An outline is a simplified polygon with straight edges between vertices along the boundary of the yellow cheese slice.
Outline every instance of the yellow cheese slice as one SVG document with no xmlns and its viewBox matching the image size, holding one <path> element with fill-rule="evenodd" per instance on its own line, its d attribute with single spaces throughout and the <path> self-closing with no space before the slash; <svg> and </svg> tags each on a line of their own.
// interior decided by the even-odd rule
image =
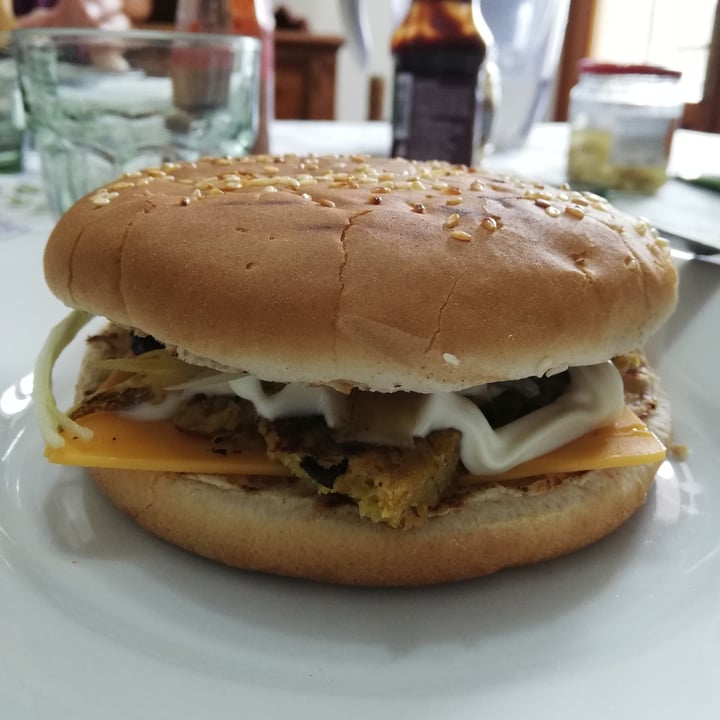
<svg viewBox="0 0 720 720">
<path fill-rule="evenodd" d="M 177 431 L 171 420 L 155 421 L 139 421 L 108 412 L 97 412 L 81 418 L 81 423 L 93 431 L 95 437 L 89 442 L 65 433 L 65 446 L 58 448 L 47 448 L 45 454 L 50 462 L 74 466 L 192 473 L 284 476 L 290 474 L 283 466 L 267 457 L 262 443 L 230 454 L 219 454 L 211 450 L 207 439 Z M 644 464 L 663 460 L 666 449 L 627 406 L 615 425 L 596 430 L 558 449 L 515 467 L 503 474 L 490 477 L 463 476 L 466 482 L 485 482 L 514 479 L 558 472 L 569 472 Z"/>
<path fill-rule="evenodd" d="M 181 432 L 176 429 L 172 420 L 140 421 L 109 412 L 99 411 L 80 418 L 80 423 L 94 432 L 92 440 L 88 441 L 63 433 L 65 445 L 59 448 L 46 448 L 45 454 L 50 462 L 66 465 L 140 470 L 218 474 L 271 475 L 285 476 L 289 473 L 282 465 L 271 460 L 267 457 L 262 439 L 255 447 L 250 447 L 240 453 L 224 454 L 213 452 L 207 438 Z"/>
</svg>

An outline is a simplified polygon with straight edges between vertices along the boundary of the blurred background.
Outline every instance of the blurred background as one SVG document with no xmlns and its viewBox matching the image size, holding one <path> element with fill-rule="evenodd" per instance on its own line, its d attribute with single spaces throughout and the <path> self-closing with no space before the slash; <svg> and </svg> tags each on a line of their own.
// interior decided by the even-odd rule
<svg viewBox="0 0 720 720">
<path fill-rule="evenodd" d="M 481 0 L 482 11 L 497 41 L 506 108 L 513 93 L 527 99 L 529 91 L 535 101 L 533 119 L 566 120 L 569 92 L 577 79 L 577 61 L 584 56 L 617 62 L 648 63 L 672 67 L 682 72 L 682 93 L 686 104 L 683 127 L 714 132 L 720 132 L 720 27 L 717 0 L 632 0 Z M 286 118 L 336 119 L 346 121 L 389 119 L 392 106 L 392 57 L 389 49 L 392 32 L 406 11 L 408 0 L 285 0 L 271 3 L 278 21 L 276 33 L 276 117 Z M 527 72 L 517 58 L 527 61 L 530 56 L 535 65 Z M 528 91 L 527 82 L 535 85 Z"/>
</svg>

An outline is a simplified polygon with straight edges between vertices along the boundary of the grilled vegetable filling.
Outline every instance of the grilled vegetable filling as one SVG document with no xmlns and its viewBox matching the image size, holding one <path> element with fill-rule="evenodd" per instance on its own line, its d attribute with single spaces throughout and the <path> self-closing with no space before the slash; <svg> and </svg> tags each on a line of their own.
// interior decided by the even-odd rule
<svg viewBox="0 0 720 720">
<path fill-rule="evenodd" d="M 270 457 L 280 462 L 294 475 L 315 486 L 318 492 L 339 494 L 350 498 L 357 504 L 361 516 L 396 527 L 412 527 L 424 522 L 430 509 L 438 503 L 456 475 L 459 462 L 461 434 L 453 429 L 433 431 L 424 438 L 414 438 L 410 446 L 379 445 L 348 439 L 348 427 L 330 429 L 321 416 L 269 420 L 259 417 L 251 402 L 233 395 L 196 392 L 185 396 L 172 411 L 173 420 L 179 430 L 208 438 L 214 452 L 225 454 L 237 452 L 262 437 Z M 81 401 L 70 413 L 74 420 L 97 410 L 127 411 L 141 403 L 162 404 L 170 393 L 168 389 L 202 378 L 212 371 L 185 363 L 152 337 L 119 331 L 90 338 L 90 342 L 107 344 L 117 358 L 98 362 L 97 366 L 106 376 L 96 390 Z M 514 383 L 495 383 L 467 395 L 480 407 L 493 428 L 498 428 L 557 399 L 571 383 L 566 371 L 552 377 L 534 378 Z M 355 405 L 362 407 L 362 393 L 353 390 L 359 397 Z M 266 384 L 267 392 L 283 388 Z"/>
</svg>

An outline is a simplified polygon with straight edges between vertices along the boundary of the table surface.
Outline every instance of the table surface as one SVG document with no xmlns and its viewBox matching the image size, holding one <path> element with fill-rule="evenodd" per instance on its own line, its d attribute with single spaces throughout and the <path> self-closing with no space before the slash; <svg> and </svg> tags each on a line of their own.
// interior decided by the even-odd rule
<svg viewBox="0 0 720 720">
<path fill-rule="evenodd" d="M 42 249 L 53 224 L 44 199 L 37 157 L 30 152 L 24 172 L 0 176 L 0 302 L 4 348 L 0 356 L 0 387 L 6 387 L 31 368 L 36 354 L 49 328 L 65 315 L 66 310 L 47 290 L 42 275 Z M 632 213 L 648 217 L 662 230 L 720 247 L 720 194 L 698 189 L 673 179 L 654 196 L 616 194 L 611 200 Z M 387 154 L 390 143 L 390 125 L 382 122 L 343 123 L 328 121 L 276 121 L 272 127 L 271 140 L 273 152 L 291 152 Z M 548 123 L 535 127 L 523 149 L 487 156 L 483 162 L 484 167 L 502 172 L 527 175 L 551 183 L 560 183 L 564 180 L 567 143 L 567 128 L 564 124 Z M 720 136 L 680 131 L 677 135 L 671 159 L 671 172 L 688 175 L 712 172 L 720 162 Z"/>
</svg>

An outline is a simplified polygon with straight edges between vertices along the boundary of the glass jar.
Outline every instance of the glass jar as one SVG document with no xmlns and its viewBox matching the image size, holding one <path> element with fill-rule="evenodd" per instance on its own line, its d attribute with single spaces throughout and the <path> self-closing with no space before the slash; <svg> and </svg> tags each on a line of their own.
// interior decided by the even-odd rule
<svg viewBox="0 0 720 720">
<path fill-rule="evenodd" d="M 611 189 L 649 193 L 653 192 L 665 183 L 672 138 L 682 114 L 683 106 L 678 87 L 681 73 L 661 67 L 646 65 L 623 65 L 586 60 L 579 65 L 579 80 L 570 93 L 569 121 L 571 130 L 568 158 L 568 181 L 577 188 L 604 190 Z"/>
</svg>

